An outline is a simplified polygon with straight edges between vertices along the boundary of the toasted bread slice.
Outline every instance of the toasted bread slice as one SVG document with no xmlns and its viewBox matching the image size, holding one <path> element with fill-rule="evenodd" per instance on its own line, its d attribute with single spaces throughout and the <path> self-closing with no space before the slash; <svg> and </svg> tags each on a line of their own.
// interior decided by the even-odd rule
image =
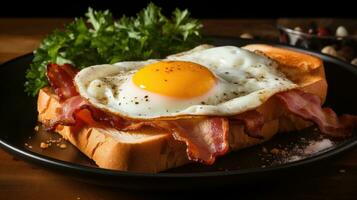
<svg viewBox="0 0 357 200">
<path fill-rule="evenodd" d="M 132 132 L 128 133 L 111 129 L 104 129 L 85 127 L 76 132 L 70 126 L 57 126 L 56 131 L 69 141 L 90 158 L 94 160 L 99 167 L 129 171 L 156 172 L 184 164 L 189 162 L 185 152 L 186 147 L 183 143 L 175 141 L 170 134 L 158 130 L 150 129 L 140 130 L 140 132 Z M 56 94 L 49 88 L 44 88 L 40 90 L 38 101 L 38 120 L 41 122 L 55 118 L 61 105 Z"/>
<path fill-rule="evenodd" d="M 242 47 L 244 49 L 258 53 L 261 53 L 278 62 L 279 64 L 279 70 L 283 72 L 288 78 L 298 84 L 304 91 L 312 93 L 317 95 L 321 97 L 322 102 L 324 102 L 327 94 L 327 84 L 322 60 L 314 56 L 282 48 L 280 48 L 262 44 L 253 44 Z M 316 88 L 320 88 L 320 91 L 316 90 Z"/>
<path fill-rule="evenodd" d="M 78 131 L 74 131 L 71 127 L 65 126 L 60 126 L 55 130 L 90 158 L 94 160 L 99 167 L 127 171 L 149 172 L 153 173 L 184 165 L 190 162 L 187 158 L 185 144 L 179 141 L 174 140 L 171 134 L 150 128 L 130 133 L 111 129 L 102 129 L 90 127 L 85 127 Z M 326 96 L 327 86 L 322 62 L 317 58 L 303 54 L 303 59 L 298 60 L 300 53 L 288 50 L 262 45 L 248 45 L 247 49 L 254 50 L 258 50 L 281 63 L 281 68 L 283 72 L 287 71 L 287 76 L 300 76 L 296 82 L 301 86 L 300 89 L 317 95 L 324 101 Z M 262 133 L 264 140 L 252 138 L 245 133 L 243 125 L 231 124 L 229 138 L 230 150 L 237 150 L 258 144 L 270 139 L 278 132 L 282 132 L 302 129 L 312 125 L 312 123 L 284 112 L 276 98 L 273 97 L 256 109 L 264 116 L 266 121 L 262 129 Z M 42 88 L 39 94 L 38 101 L 39 122 L 43 122 L 58 116 L 58 109 L 62 106 L 57 97 L 50 88 Z M 289 61 L 289 55 L 295 56 L 294 61 Z M 311 67 L 303 67 L 301 63 L 305 63 Z M 276 54 L 287 55 L 274 57 Z"/>
</svg>

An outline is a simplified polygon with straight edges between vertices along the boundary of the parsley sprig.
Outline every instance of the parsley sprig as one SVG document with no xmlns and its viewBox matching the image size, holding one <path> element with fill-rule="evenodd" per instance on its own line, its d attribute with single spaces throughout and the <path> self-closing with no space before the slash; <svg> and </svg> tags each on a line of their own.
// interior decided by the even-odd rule
<svg viewBox="0 0 357 200">
<path fill-rule="evenodd" d="M 29 94 L 35 96 L 39 90 L 48 84 L 45 72 L 48 63 L 55 63 L 60 64 L 69 63 L 80 69 L 91 65 L 133 60 L 144 60 L 152 58 L 162 58 L 168 55 L 190 49 L 202 42 L 201 31 L 202 25 L 198 20 L 190 18 L 190 13 L 186 10 L 175 9 L 170 19 L 162 14 L 161 9 L 151 2 L 147 7 L 138 13 L 136 17 L 128 17 L 124 16 L 117 20 L 114 20 L 112 15 L 108 10 L 104 11 L 96 11 L 90 8 L 84 18 L 77 18 L 72 22 L 65 26 L 65 30 L 56 30 L 45 38 L 38 49 L 34 52 L 34 58 L 27 72 L 26 76 L 25 91 Z"/>
</svg>

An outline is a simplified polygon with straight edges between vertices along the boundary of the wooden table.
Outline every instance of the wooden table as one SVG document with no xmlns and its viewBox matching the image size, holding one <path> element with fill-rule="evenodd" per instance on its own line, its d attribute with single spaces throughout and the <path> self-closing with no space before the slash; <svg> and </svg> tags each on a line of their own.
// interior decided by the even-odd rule
<svg viewBox="0 0 357 200">
<path fill-rule="evenodd" d="M 169 197 L 184 198 L 192 194 L 186 194 L 185 192 L 173 193 L 136 192 L 123 190 L 116 188 L 110 188 L 84 183 L 39 166 L 25 162 L 16 158 L 0 149 L 0 199 L 57 199 L 76 200 L 80 199 L 84 200 L 105 199 L 145 199 L 149 198 L 156 199 L 160 197 Z M 307 172 L 305 177 L 301 180 L 296 181 L 294 180 L 282 183 L 276 183 L 269 185 L 259 185 L 246 188 L 229 188 L 224 191 L 220 190 L 210 190 L 207 194 L 227 197 L 229 195 L 233 195 L 236 197 L 244 196 L 260 198 L 279 198 L 284 199 L 289 198 L 340 199 L 356 199 L 357 191 L 357 147 L 353 150 L 342 154 L 338 158 L 323 164 L 321 171 L 317 176 L 312 176 Z M 37 47 L 41 39 L 55 28 L 60 27 L 70 19 L 0 19 L 0 63 L 32 51 Z M 204 32 L 208 35 L 215 35 L 232 36 L 237 37 L 244 32 L 248 32 L 254 35 L 271 38 L 277 37 L 274 20 L 204 20 L 205 28 Z M 304 171 L 300 174 L 304 175 Z"/>
</svg>

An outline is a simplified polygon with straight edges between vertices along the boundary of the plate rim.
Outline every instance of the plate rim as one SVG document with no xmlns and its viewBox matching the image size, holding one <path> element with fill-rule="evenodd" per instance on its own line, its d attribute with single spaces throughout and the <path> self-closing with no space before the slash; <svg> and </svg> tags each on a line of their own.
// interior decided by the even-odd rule
<svg viewBox="0 0 357 200">
<path fill-rule="evenodd" d="M 87 166 L 60 160 L 31 151 L 8 143 L 2 136 L 0 130 L 0 147 L 6 151 L 21 157 L 27 161 L 34 162 L 40 165 L 44 165 L 55 168 L 59 168 L 75 172 L 84 173 L 88 173 L 92 175 L 99 175 L 121 177 L 159 178 L 185 178 L 208 177 L 226 176 L 243 175 L 272 172 L 284 169 L 289 169 L 307 165 L 320 161 L 325 160 L 348 150 L 357 145 L 357 136 L 353 139 L 343 142 L 333 149 L 301 160 L 274 166 L 269 166 L 264 168 L 258 167 L 246 169 L 242 169 L 202 172 L 169 172 L 149 173 L 141 172 L 123 171 Z M 223 40 L 231 40 L 231 41 L 255 44 L 259 43 L 262 44 L 267 44 L 290 49 L 320 57 L 322 59 L 336 64 L 351 72 L 357 76 L 357 68 L 348 63 L 328 55 L 326 55 L 316 51 L 270 41 L 245 39 L 233 37 L 217 36 L 209 36 L 208 38 L 214 40 L 218 39 Z M 34 55 L 32 53 L 27 53 L 0 64 L 0 70 L 10 64 L 17 61 Z"/>
</svg>

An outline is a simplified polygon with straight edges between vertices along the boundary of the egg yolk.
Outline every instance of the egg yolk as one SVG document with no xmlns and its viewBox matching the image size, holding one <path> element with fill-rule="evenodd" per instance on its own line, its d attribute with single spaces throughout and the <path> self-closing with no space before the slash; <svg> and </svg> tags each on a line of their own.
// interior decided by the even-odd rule
<svg viewBox="0 0 357 200">
<path fill-rule="evenodd" d="M 214 75 L 210 70 L 203 66 L 192 62 L 182 61 L 163 61 L 147 65 L 143 67 L 134 74 L 133 79 L 134 84 L 139 87 L 146 90 L 151 92 L 156 93 L 167 96 L 178 98 L 190 98 L 200 96 L 208 92 L 216 83 L 216 79 Z"/>
</svg>

